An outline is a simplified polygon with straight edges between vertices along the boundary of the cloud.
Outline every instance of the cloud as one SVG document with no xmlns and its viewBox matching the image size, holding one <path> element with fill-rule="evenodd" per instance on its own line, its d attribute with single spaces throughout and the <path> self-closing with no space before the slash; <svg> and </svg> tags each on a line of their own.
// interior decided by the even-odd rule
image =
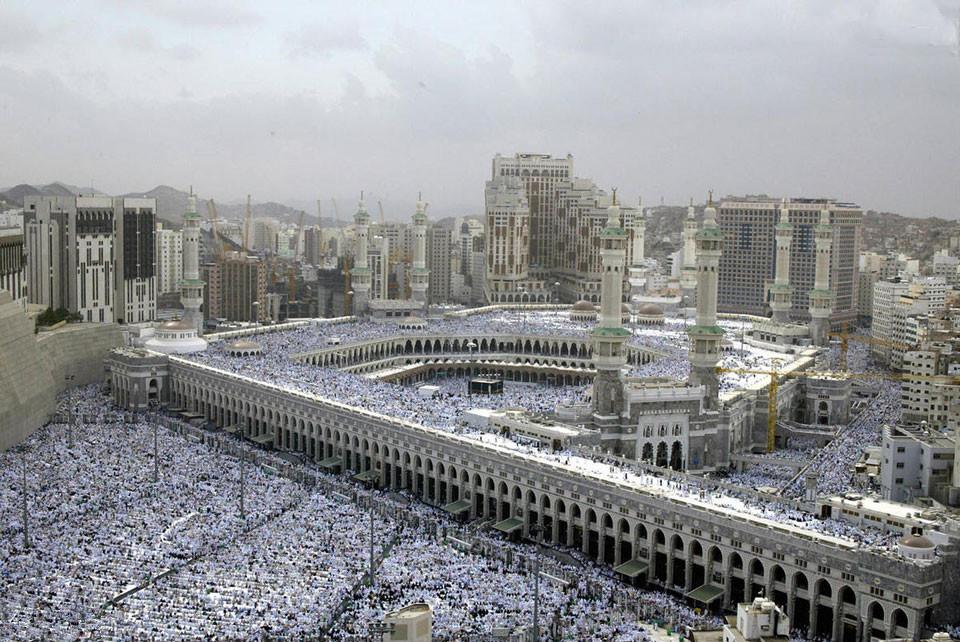
<svg viewBox="0 0 960 642">
<path fill-rule="evenodd" d="M 204 56 L 185 73 L 156 76 L 168 89 L 140 100 L 123 91 L 89 94 L 67 74 L 0 66 L 0 104 L 7 106 L 0 124 L 0 184 L 57 180 L 86 184 L 93 175 L 109 191 L 144 190 L 158 183 L 198 184 L 221 199 L 251 193 L 262 199 L 311 199 L 368 190 L 389 196 L 428 191 L 436 215 L 480 212 L 491 157 L 498 152 L 532 151 L 575 156 L 576 174 L 621 188 L 624 198 L 680 203 L 713 187 L 718 193 L 766 192 L 777 195 L 826 195 L 911 214 L 957 217 L 960 123 L 955 114 L 960 95 L 957 57 L 940 45 L 942 27 L 951 23 L 937 6 L 918 0 L 901 7 L 883 3 L 786 2 L 770 9 L 764 1 L 737 3 L 699 2 L 681 7 L 656 3 L 526 5 L 514 18 L 530 36 L 521 48 L 495 38 L 496 25 L 471 24 L 468 31 L 409 24 L 379 36 L 346 28 L 299 32 L 316 50 L 299 54 L 273 46 L 263 70 L 223 64 L 222 42 L 199 45 Z M 316 83 L 318 58 L 341 83 Z M 353 44 L 363 55 L 330 56 Z M 270 31 L 273 45 L 292 27 Z M 215 91 L 203 79 L 215 77 L 222 88 Z M 133 36 L 132 43 L 143 47 L 150 39 Z"/>
<path fill-rule="evenodd" d="M 28 50 L 37 44 L 40 38 L 40 31 L 35 23 L 23 13 L 0 5 L 0 52 L 9 53 L 16 53 Z"/>
<path fill-rule="evenodd" d="M 142 28 L 131 28 L 119 34 L 116 39 L 119 46 L 125 51 L 151 55 L 160 55 L 180 61 L 189 61 L 197 59 L 200 54 L 199 50 L 191 45 L 180 43 L 168 46 L 161 45 L 150 31 Z"/>
<path fill-rule="evenodd" d="M 240 27 L 258 24 L 263 18 L 257 13 L 243 6 L 243 3 L 220 0 L 113 0 L 115 5 L 159 18 L 176 25 L 187 27 Z"/>
<path fill-rule="evenodd" d="M 329 57 L 338 52 L 353 51 L 362 51 L 368 49 L 368 44 L 361 34 L 358 23 L 354 21 L 339 23 L 335 21 L 309 23 L 285 35 L 285 41 L 292 57 Z"/>
</svg>

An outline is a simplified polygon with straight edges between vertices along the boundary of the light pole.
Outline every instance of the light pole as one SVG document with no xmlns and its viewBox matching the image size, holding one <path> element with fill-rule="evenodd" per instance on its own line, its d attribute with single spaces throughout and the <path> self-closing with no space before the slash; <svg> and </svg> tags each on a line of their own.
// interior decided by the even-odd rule
<svg viewBox="0 0 960 642">
<path fill-rule="evenodd" d="M 474 353 L 474 350 L 478 347 L 475 341 L 471 340 L 467 345 L 469 351 L 471 363 L 470 367 L 468 372 L 473 373 L 473 366 L 472 357 Z M 472 396 L 472 387 L 468 376 L 468 396 Z"/>
<path fill-rule="evenodd" d="M 240 453 L 240 476 L 239 499 L 239 511 L 241 519 L 245 519 L 244 502 L 245 480 L 245 469 L 246 447 L 246 443 L 241 436 Z"/>
<path fill-rule="evenodd" d="M 557 280 L 554 284 L 554 315 L 558 317 L 559 313 L 558 306 L 560 302 L 559 299 L 559 293 L 561 284 Z"/>
<path fill-rule="evenodd" d="M 534 588 L 533 619 L 533 629 L 530 638 L 533 642 L 539 642 L 540 637 L 539 624 L 539 617 L 540 595 L 539 589 L 540 579 L 540 525 L 536 524 L 531 527 L 530 532 L 535 538 L 534 565 Z"/>
<path fill-rule="evenodd" d="M 26 454 L 27 450 L 25 444 L 21 450 L 22 474 L 22 514 L 23 536 L 23 545 L 25 550 L 30 547 L 30 543 L 28 529 L 27 484 L 27 467 Z"/>
<path fill-rule="evenodd" d="M 374 491 L 376 487 L 376 482 L 372 479 L 370 485 L 369 508 L 369 582 L 371 589 L 374 584 L 375 565 L 374 544 Z"/>
<path fill-rule="evenodd" d="M 152 425 L 153 423 L 153 443 L 154 449 L 153 464 L 154 462 L 153 471 L 153 482 L 155 485 L 158 481 L 158 422 L 155 416 Z M 149 401 L 148 404 L 155 414 L 158 405 L 158 401 L 154 399 Z"/>
</svg>

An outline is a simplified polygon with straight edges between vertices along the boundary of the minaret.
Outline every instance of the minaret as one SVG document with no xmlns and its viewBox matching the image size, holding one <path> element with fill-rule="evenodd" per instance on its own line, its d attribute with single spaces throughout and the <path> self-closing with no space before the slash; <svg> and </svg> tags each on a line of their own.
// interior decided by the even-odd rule
<svg viewBox="0 0 960 642">
<path fill-rule="evenodd" d="M 427 220 L 425 212 L 426 205 L 422 200 L 422 195 L 418 195 L 418 199 L 413 217 L 414 250 L 411 274 L 411 288 L 413 300 L 426 306 L 427 300 L 427 290 L 429 286 L 429 272 L 426 267 L 426 226 Z"/>
<path fill-rule="evenodd" d="M 696 324 L 688 329 L 690 345 L 689 356 L 691 365 L 690 384 L 707 386 L 707 394 L 704 401 L 707 410 L 717 410 L 719 406 L 719 384 L 716 370 L 719 360 L 723 330 L 717 325 L 718 270 L 719 260 L 721 255 L 723 235 L 716 221 L 716 210 L 713 205 L 711 192 L 704 213 L 703 225 L 696 237 L 696 275 L 697 281 Z"/>
<path fill-rule="evenodd" d="M 776 254 L 775 281 L 771 289 L 770 307 L 773 313 L 772 317 L 775 322 L 785 324 L 790 323 L 790 313 L 792 302 L 793 289 L 790 285 L 790 263 L 793 226 L 790 222 L 786 198 L 781 205 L 779 222 L 775 227 Z"/>
<path fill-rule="evenodd" d="M 633 220 L 633 228 L 632 259 L 631 266 L 640 266 L 645 258 L 645 218 L 641 198 L 638 202 L 637 212 Z"/>
<path fill-rule="evenodd" d="M 354 219 L 356 239 L 356 250 L 354 264 L 351 270 L 351 286 L 354 292 L 353 297 L 353 315 L 359 315 L 366 311 L 370 296 L 372 274 L 368 262 L 368 240 L 370 217 L 366 209 L 363 197 L 362 191 Z"/>
<path fill-rule="evenodd" d="M 815 248 L 816 254 L 814 287 L 809 294 L 810 330 L 813 343 L 818 346 L 827 346 L 829 339 L 829 329 L 834 297 L 830 284 L 830 269 L 833 235 L 832 227 L 830 223 L 830 211 L 826 205 L 820 212 L 820 221 L 815 230 Z"/>
<path fill-rule="evenodd" d="M 626 362 L 625 345 L 631 333 L 622 326 L 622 294 L 627 235 L 621 224 L 619 207 L 616 202 L 616 190 L 613 190 L 612 204 L 608 208 L 607 226 L 600 232 L 601 246 L 600 253 L 603 271 L 601 282 L 601 306 L 598 324 L 592 331 L 593 360 L 596 371 L 593 389 L 593 410 L 596 417 L 619 417 L 623 403 L 623 383 L 621 379 L 621 371 Z"/>
<path fill-rule="evenodd" d="M 181 290 L 181 302 L 184 308 L 183 320 L 191 324 L 197 329 L 198 335 L 202 335 L 203 322 L 202 308 L 205 282 L 200 279 L 199 268 L 200 217 L 196 207 L 196 199 L 191 186 L 187 208 L 183 216 L 182 245 L 183 279 L 180 284 Z"/>
<path fill-rule="evenodd" d="M 680 275 L 682 296 L 682 307 L 687 308 L 693 307 L 696 299 L 697 275 L 696 242 L 698 230 L 692 198 L 691 197 L 683 230 L 683 262 Z"/>
</svg>

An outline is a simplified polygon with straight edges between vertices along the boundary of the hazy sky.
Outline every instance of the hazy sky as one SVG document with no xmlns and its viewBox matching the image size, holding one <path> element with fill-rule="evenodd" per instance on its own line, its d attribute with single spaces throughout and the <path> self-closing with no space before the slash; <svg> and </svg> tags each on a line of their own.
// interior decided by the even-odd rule
<svg viewBox="0 0 960 642">
<path fill-rule="evenodd" d="M 479 213 L 492 155 L 524 151 L 574 155 L 576 173 L 649 203 L 702 201 L 705 192 L 830 196 L 911 215 L 960 216 L 960 62 L 957 21 L 959 0 L 780 1 L 746 0 L 524 2 L 243 2 L 180 0 L 56 2 L 0 1 L 0 186 L 58 180 L 119 192 L 170 184 L 229 201 L 251 192 L 256 200 L 307 201 L 368 191 L 390 201 L 411 201 L 422 189 L 435 214 Z"/>
</svg>

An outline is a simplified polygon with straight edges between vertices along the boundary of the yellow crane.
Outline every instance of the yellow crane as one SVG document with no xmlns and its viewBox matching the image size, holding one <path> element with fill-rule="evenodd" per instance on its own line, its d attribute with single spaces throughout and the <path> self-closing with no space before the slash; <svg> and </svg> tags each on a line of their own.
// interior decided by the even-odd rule
<svg viewBox="0 0 960 642">
<path fill-rule="evenodd" d="M 321 259 L 321 268 L 324 261 L 323 259 L 326 257 L 326 249 L 324 246 L 322 220 L 322 209 L 321 202 L 318 198 L 317 202 L 318 224 L 317 222 L 318 235 L 318 240 L 317 242 Z"/>
<path fill-rule="evenodd" d="M 877 338 L 872 336 L 849 332 L 846 323 L 843 331 L 838 333 L 830 333 L 829 338 L 839 340 L 839 361 L 838 366 L 841 370 L 846 371 L 848 367 L 848 347 L 850 341 L 872 345 L 878 345 L 890 348 L 904 350 L 908 350 L 911 346 L 899 342 Z"/>
<path fill-rule="evenodd" d="M 873 372 L 869 373 L 853 373 L 846 371 L 824 371 L 796 370 L 788 372 L 780 372 L 775 361 L 773 370 L 716 367 L 716 373 L 721 374 L 728 373 L 769 376 L 767 431 L 767 452 L 773 452 L 775 448 L 776 429 L 778 418 L 777 397 L 780 379 L 793 377 L 859 379 L 877 381 L 884 380 L 907 381 L 926 381 L 951 385 L 960 385 L 960 377 L 949 375 L 923 375 L 888 373 Z"/>
<path fill-rule="evenodd" d="M 294 254 L 294 260 L 302 260 L 303 256 L 301 248 L 304 241 L 303 237 L 304 231 L 305 210 L 301 210 L 298 223 L 298 229 Z"/>
<path fill-rule="evenodd" d="M 247 197 L 243 233 L 243 249 L 246 253 L 250 251 L 250 236 L 252 221 L 251 197 L 248 193 Z"/>
<path fill-rule="evenodd" d="M 219 233 L 218 224 L 218 215 L 214 201 L 212 198 L 207 201 L 207 208 L 213 236 L 213 241 L 216 258 L 219 261 L 223 259 L 224 251 L 223 240 Z"/>
</svg>

